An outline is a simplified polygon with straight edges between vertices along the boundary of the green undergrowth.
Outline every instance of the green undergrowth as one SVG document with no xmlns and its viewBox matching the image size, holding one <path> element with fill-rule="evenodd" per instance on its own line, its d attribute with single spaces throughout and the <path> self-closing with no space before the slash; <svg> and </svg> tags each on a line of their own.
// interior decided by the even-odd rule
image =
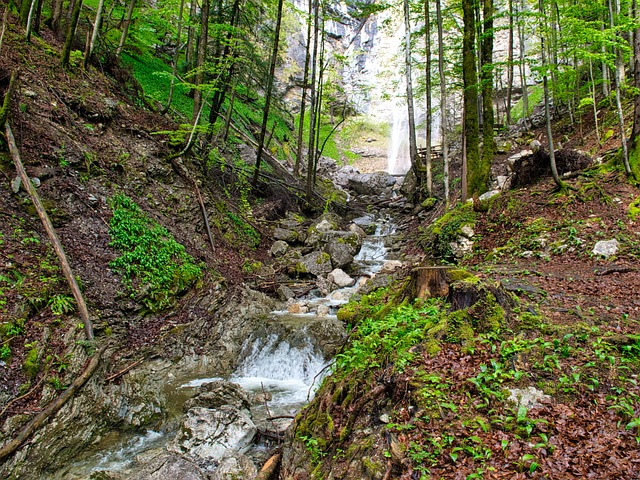
<svg viewBox="0 0 640 480">
<path fill-rule="evenodd" d="M 395 478 L 412 471 L 415 478 L 487 478 L 486 473 L 495 471 L 514 476 L 525 473 L 552 477 L 553 462 L 573 457 L 574 441 L 563 442 L 578 428 L 587 428 L 593 420 L 593 408 L 598 410 L 597 432 L 580 442 L 606 442 L 608 438 L 618 438 L 622 449 L 635 450 L 640 439 L 640 387 L 635 376 L 640 364 L 640 335 L 614 333 L 588 324 L 558 325 L 509 299 L 498 299 L 501 293 L 473 277 L 465 276 L 451 286 L 464 294 L 466 288 L 485 289 L 479 300 L 467 308 L 452 312 L 443 299 L 406 301 L 399 285 L 374 292 L 344 306 L 338 316 L 352 327 L 347 345 L 337 357 L 332 375 L 325 379 L 313 402 L 298 416 L 296 436 L 310 456 L 312 478 L 327 478 L 329 472 L 346 472 L 344 478 L 368 478 L 372 471 L 383 472 L 392 459 Z M 519 404 L 519 397 L 533 389 L 540 395 L 539 405 Z M 559 420 L 557 414 L 566 410 L 572 419 L 569 423 Z M 367 458 L 366 464 L 350 462 L 354 458 Z M 633 320 L 623 317 L 620 324 L 627 326 Z"/>
<path fill-rule="evenodd" d="M 121 275 L 126 289 L 133 297 L 138 297 L 149 310 L 158 311 L 173 305 L 176 296 L 195 284 L 202 278 L 203 273 L 202 266 L 197 263 L 173 237 L 168 230 L 149 217 L 126 195 L 116 195 L 109 201 L 114 214 L 110 222 L 111 244 L 121 255 L 111 262 L 110 266 Z"/>
</svg>

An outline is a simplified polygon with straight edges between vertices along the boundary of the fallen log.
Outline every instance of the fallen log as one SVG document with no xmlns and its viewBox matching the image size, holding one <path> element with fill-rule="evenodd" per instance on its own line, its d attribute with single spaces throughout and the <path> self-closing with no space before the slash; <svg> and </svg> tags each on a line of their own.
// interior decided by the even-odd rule
<svg viewBox="0 0 640 480">
<path fill-rule="evenodd" d="M 93 329 L 93 325 L 82 293 L 67 259 L 66 255 L 54 228 L 36 190 L 27 174 L 21 161 L 20 154 L 13 135 L 9 122 L 6 122 L 5 127 L 6 139 L 17 171 L 21 179 L 22 185 L 28 193 L 49 238 L 53 245 L 56 254 L 60 262 L 65 277 L 70 287 L 76 302 L 80 316 L 84 324 L 85 334 L 88 340 L 94 339 Z"/>
<path fill-rule="evenodd" d="M 12 454 L 38 429 L 45 424 L 48 419 L 60 410 L 91 377 L 99 365 L 101 357 L 108 345 L 104 345 L 101 349 L 92 356 L 86 368 L 62 394 L 51 402 L 27 424 L 25 425 L 15 438 L 0 448 L 0 461 Z"/>
</svg>

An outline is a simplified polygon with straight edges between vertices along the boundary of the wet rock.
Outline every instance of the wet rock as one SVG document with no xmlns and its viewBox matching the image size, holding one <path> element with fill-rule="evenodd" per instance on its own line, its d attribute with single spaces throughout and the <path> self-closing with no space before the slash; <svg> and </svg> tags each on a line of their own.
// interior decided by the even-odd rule
<svg viewBox="0 0 640 480">
<path fill-rule="evenodd" d="M 316 310 L 316 314 L 321 317 L 329 315 L 330 311 L 330 308 L 326 305 L 319 305 Z"/>
<path fill-rule="evenodd" d="M 272 400 L 272 394 L 268 392 L 264 391 L 262 392 L 256 393 L 251 399 L 251 403 L 254 405 L 262 405 Z"/>
<path fill-rule="evenodd" d="M 198 407 L 191 408 L 182 418 L 179 431 L 172 443 L 168 446 L 169 450 L 183 455 L 197 462 L 209 462 L 221 459 L 227 450 L 234 450 L 243 453 L 249 449 L 257 430 L 249 415 L 244 411 L 228 405 L 224 405 L 217 409 Z M 179 477 L 165 477 L 169 478 L 181 478 Z"/>
<path fill-rule="evenodd" d="M 307 273 L 319 276 L 328 274 L 333 268 L 331 261 L 331 256 L 325 252 L 314 251 L 302 257 L 302 258 L 296 265 L 296 270 L 300 273 Z"/>
<path fill-rule="evenodd" d="M 206 472 L 196 464 L 174 453 L 167 453 L 160 450 L 149 458 L 145 458 L 143 463 L 127 472 L 127 475 L 122 477 L 104 477 L 109 479 L 118 478 L 135 478 L 139 480 L 163 480 L 170 479 L 193 480 L 206 480 L 207 476 Z"/>
<path fill-rule="evenodd" d="M 401 261 L 397 260 L 387 260 L 383 265 L 379 273 L 386 274 L 395 272 L 397 269 L 401 268 L 403 264 Z"/>
<path fill-rule="evenodd" d="M 294 293 L 288 286 L 284 285 L 280 285 L 277 290 L 277 292 L 279 296 L 282 300 L 289 300 L 295 297 Z"/>
<path fill-rule="evenodd" d="M 246 456 L 237 452 L 229 451 L 221 459 L 218 467 L 214 473 L 210 476 L 210 480 L 228 480 L 249 479 L 254 478 L 257 474 L 257 468 L 250 459 Z M 181 478 L 179 477 L 166 477 L 169 478 Z"/>
<path fill-rule="evenodd" d="M 289 248 L 288 242 L 281 240 L 276 240 L 269 251 L 270 255 L 274 257 L 280 257 L 284 256 L 287 252 Z"/>
<path fill-rule="evenodd" d="M 186 401 L 183 407 L 184 412 L 196 407 L 201 407 L 211 409 L 216 409 L 226 405 L 239 410 L 244 410 L 248 412 L 250 408 L 250 403 L 246 392 L 237 384 L 223 380 L 206 383 L 200 386 L 196 395 L 192 398 Z"/>
<path fill-rule="evenodd" d="M 619 246 L 619 242 L 616 239 L 599 241 L 595 245 L 592 251 L 592 254 L 597 255 L 601 255 L 607 258 L 614 255 L 618 252 Z"/>
<path fill-rule="evenodd" d="M 354 248 L 344 241 L 334 240 L 326 245 L 325 251 L 330 257 L 330 261 L 334 268 L 339 269 L 347 266 L 353 262 L 354 258 L 353 252 Z"/>
<path fill-rule="evenodd" d="M 299 237 L 295 230 L 284 229 L 278 227 L 274 229 L 273 236 L 274 239 L 286 242 L 292 243 L 297 241 Z"/>
<path fill-rule="evenodd" d="M 361 228 L 365 233 L 369 235 L 373 235 L 377 228 L 377 224 L 372 216 L 367 215 L 365 216 L 356 218 L 352 221 L 354 225 Z"/>
<path fill-rule="evenodd" d="M 367 234 L 364 229 L 359 226 L 355 223 L 351 223 L 348 228 L 349 232 L 355 233 L 359 237 L 363 240 L 366 236 Z M 375 224 L 374 226 L 374 233 L 375 231 Z"/>
<path fill-rule="evenodd" d="M 355 280 L 347 274 L 340 268 L 336 268 L 331 272 L 329 273 L 328 278 L 329 282 L 330 282 L 341 288 L 353 286 L 355 284 Z"/>
<path fill-rule="evenodd" d="M 308 306 L 300 303 L 291 303 L 287 308 L 288 313 L 293 314 L 301 314 L 308 313 L 309 309 Z"/>
</svg>

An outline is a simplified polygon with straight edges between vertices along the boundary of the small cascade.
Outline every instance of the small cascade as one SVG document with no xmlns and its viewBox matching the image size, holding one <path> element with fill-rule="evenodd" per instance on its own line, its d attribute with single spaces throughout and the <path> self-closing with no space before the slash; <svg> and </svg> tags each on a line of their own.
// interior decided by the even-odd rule
<svg viewBox="0 0 640 480">
<path fill-rule="evenodd" d="M 374 234 L 367 237 L 367 241 L 364 242 L 360 251 L 354 260 L 359 266 L 363 274 L 368 275 L 372 275 L 379 272 L 387 259 L 387 254 L 386 241 L 388 236 L 395 233 L 395 228 L 390 223 L 379 223 Z"/>
</svg>

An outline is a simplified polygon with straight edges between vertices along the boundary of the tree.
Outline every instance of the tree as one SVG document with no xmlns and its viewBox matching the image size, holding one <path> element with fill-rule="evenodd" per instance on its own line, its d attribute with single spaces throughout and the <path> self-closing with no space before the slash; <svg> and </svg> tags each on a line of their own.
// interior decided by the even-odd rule
<svg viewBox="0 0 640 480">
<path fill-rule="evenodd" d="M 444 64 L 444 47 L 442 18 L 441 7 L 441 0 L 436 0 L 436 10 L 438 30 L 438 66 L 440 85 L 440 100 L 441 122 L 441 140 L 443 160 L 444 178 L 444 190 L 445 202 L 448 207 L 449 204 L 449 171 L 448 148 L 446 136 L 447 126 L 447 101 Z"/>
<path fill-rule="evenodd" d="M 425 28 L 425 75 L 426 97 L 426 119 L 425 138 L 426 186 L 428 196 L 432 197 L 433 188 L 432 181 L 432 167 L 431 150 L 432 136 L 431 87 L 431 23 L 429 6 L 430 0 L 424 0 L 424 6 Z"/>
<path fill-rule="evenodd" d="M 316 121 L 317 91 L 316 93 L 317 60 L 318 44 L 320 23 L 319 20 L 319 4 L 318 0 L 313 0 L 313 45 L 310 69 L 311 73 L 310 92 L 310 109 L 309 136 L 307 162 L 307 174 L 306 193 L 307 197 L 311 197 L 314 183 L 314 165 L 315 161 Z"/>
<path fill-rule="evenodd" d="M 136 0 L 129 0 L 126 16 L 125 21 L 124 19 L 121 35 L 118 46 L 115 53 L 116 57 L 120 57 L 126 41 L 131 23 Z M 77 0 L 75 1 L 81 1 Z"/>
<path fill-rule="evenodd" d="M 464 131 L 466 150 L 467 188 L 469 192 L 463 192 L 463 200 L 468 195 L 472 196 L 480 194 L 486 191 L 486 183 L 480 174 L 481 161 L 479 149 L 479 123 L 478 100 L 478 90 L 476 70 L 476 31 L 475 0 L 462 0 L 463 14 L 463 49 L 462 70 L 464 90 L 463 94 L 464 110 Z"/>
<path fill-rule="evenodd" d="M 61 62 L 63 68 L 68 68 L 71 50 L 72 45 L 75 34 L 76 29 L 79 18 L 82 5 L 82 0 L 75 0 L 74 8 L 73 9 L 70 23 L 67 30 L 65 41 L 63 48 Z"/>
<path fill-rule="evenodd" d="M 417 148 L 415 124 L 414 103 L 412 79 L 411 42 L 410 17 L 409 0 L 403 0 L 404 12 L 405 34 L 405 74 L 407 101 L 408 117 L 409 154 L 417 184 L 416 193 L 418 198 L 422 197 L 423 177 L 423 173 L 419 161 L 417 153 Z"/>
<path fill-rule="evenodd" d="M 494 120 L 493 97 L 493 43 L 494 39 L 493 28 L 493 19 L 494 13 L 493 0 L 483 0 L 483 35 L 481 45 L 482 49 L 481 56 L 482 63 L 481 70 L 483 109 L 483 141 L 482 160 L 477 173 L 478 181 L 482 182 L 480 190 L 476 193 L 482 193 L 486 190 L 495 149 L 494 144 Z"/>
<path fill-rule="evenodd" d="M 635 29 L 634 38 L 634 84 L 636 90 L 634 104 L 633 127 L 632 134 L 630 140 L 630 165 L 632 173 L 636 181 L 640 179 L 640 25 Z M 637 6 L 637 0 L 633 0 L 633 12 L 636 19 L 640 17 L 640 13 Z"/>
<path fill-rule="evenodd" d="M 208 37 L 209 16 L 210 4 L 211 0 L 203 0 L 201 11 L 200 33 L 198 43 L 194 79 L 195 90 L 194 91 L 194 97 L 193 114 L 194 124 L 196 124 L 203 106 L 202 101 L 202 89 L 200 88 L 203 82 L 204 74 L 204 68 L 206 60 L 208 43 L 209 35 Z"/>
<path fill-rule="evenodd" d="M 307 31 L 305 49 L 305 60 L 303 72 L 303 78 L 301 96 L 300 116 L 299 121 L 297 137 L 297 151 L 294 169 L 294 175 L 298 176 L 300 166 L 302 162 L 303 142 L 304 123 L 306 111 L 306 100 L 308 84 L 309 71 L 310 55 L 311 33 L 311 27 L 313 15 L 313 0 L 308 0 Z"/>
<path fill-rule="evenodd" d="M 265 137 L 272 94 L 275 74 L 275 68 L 277 61 L 279 45 L 280 32 L 282 20 L 283 0 L 278 0 L 277 15 L 272 52 L 270 61 L 270 65 L 267 88 L 265 99 L 265 104 L 256 157 L 256 161 L 252 183 L 255 189 L 257 185 L 262 155 L 262 151 L 264 147 Z"/>
<path fill-rule="evenodd" d="M 94 22 L 92 33 L 87 55 L 88 59 L 93 53 L 98 36 L 102 22 L 103 11 L 104 7 L 104 0 L 99 0 L 96 15 Z"/>
<path fill-rule="evenodd" d="M 565 188 L 565 184 L 559 177 L 556 164 L 552 131 L 551 124 L 551 119 L 548 82 L 546 53 L 545 48 L 545 37 L 544 28 L 541 28 L 540 42 L 541 46 L 541 68 L 543 72 L 543 79 L 544 101 L 546 121 L 548 145 L 552 175 L 555 182 L 559 188 Z M 543 0 L 538 0 L 538 5 L 542 23 L 544 23 L 545 15 L 543 4 Z"/>
</svg>

